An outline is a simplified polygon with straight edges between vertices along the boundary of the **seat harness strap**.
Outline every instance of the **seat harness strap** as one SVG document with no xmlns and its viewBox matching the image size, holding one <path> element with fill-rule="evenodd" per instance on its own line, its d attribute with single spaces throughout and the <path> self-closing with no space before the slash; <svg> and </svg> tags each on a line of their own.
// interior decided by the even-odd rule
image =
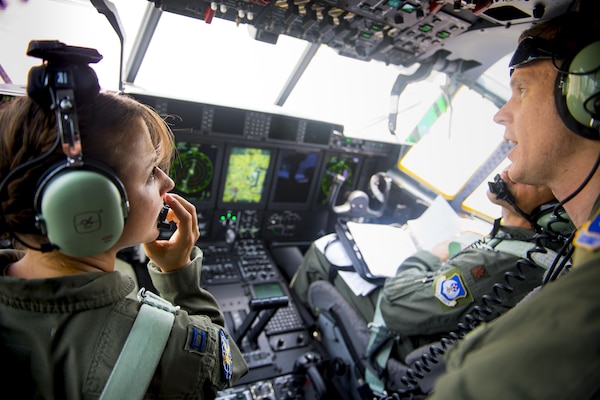
<svg viewBox="0 0 600 400">
<path fill-rule="evenodd" d="M 134 400 L 143 398 L 154 374 L 155 370 L 164 350 L 174 322 L 175 314 L 180 308 L 163 299 L 157 295 L 142 288 L 136 296 L 141 305 L 131 330 L 100 397 L 101 400 L 123 399 Z"/>
</svg>

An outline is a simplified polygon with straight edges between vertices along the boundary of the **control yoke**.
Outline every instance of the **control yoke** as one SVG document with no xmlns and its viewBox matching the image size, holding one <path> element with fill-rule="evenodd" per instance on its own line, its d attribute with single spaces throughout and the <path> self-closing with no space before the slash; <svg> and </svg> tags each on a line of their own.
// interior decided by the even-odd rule
<svg viewBox="0 0 600 400">
<path fill-rule="evenodd" d="M 369 204 L 370 200 L 369 195 L 363 191 L 359 190 L 355 190 L 349 193 L 343 204 L 336 205 L 340 190 L 346 180 L 342 175 L 336 174 L 333 179 L 333 183 L 328 202 L 333 211 L 338 217 L 353 218 L 377 218 L 382 216 L 385 210 L 392 184 L 391 177 L 384 172 L 379 172 L 371 176 L 369 184 L 369 190 L 372 195 L 381 205 L 376 209 L 372 209 Z"/>
</svg>

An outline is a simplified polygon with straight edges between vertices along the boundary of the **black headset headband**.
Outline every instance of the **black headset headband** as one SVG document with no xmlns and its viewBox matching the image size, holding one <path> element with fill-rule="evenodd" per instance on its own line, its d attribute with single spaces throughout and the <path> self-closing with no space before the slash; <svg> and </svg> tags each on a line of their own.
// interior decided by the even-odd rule
<svg viewBox="0 0 600 400">
<path fill-rule="evenodd" d="M 99 62 L 103 57 L 94 49 L 66 45 L 58 41 L 31 41 L 28 46 L 27 55 L 45 60 L 43 65 L 31 68 L 28 76 L 27 89 L 28 96 L 45 110 L 52 110 L 57 107 L 55 95 L 57 90 L 64 89 L 72 89 L 76 97 L 85 101 L 93 99 L 98 93 L 100 89 L 97 77 L 93 69 L 87 64 Z"/>
</svg>

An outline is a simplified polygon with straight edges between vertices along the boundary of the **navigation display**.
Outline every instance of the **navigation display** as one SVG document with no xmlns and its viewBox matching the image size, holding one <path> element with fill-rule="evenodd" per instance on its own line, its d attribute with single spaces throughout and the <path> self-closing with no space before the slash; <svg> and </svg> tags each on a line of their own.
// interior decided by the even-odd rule
<svg viewBox="0 0 600 400">
<path fill-rule="evenodd" d="M 345 180 L 342 188 L 353 188 L 355 178 L 357 174 L 357 170 L 361 159 L 357 155 L 333 154 L 329 154 L 326 159 L 326 163 L 324 172 L 321 178 L 320 189 L 318 195 L 317 204 L 327 204 L 327 199 L 331 190 L 335 175 L 339 175 L 343 176 Z"/>
<path fill-rule="evenodd" d="M 221 199 L 223 203 L 244 203 L 257 204 L 262 203 L 265 189 L 265 183 L 271 158 L 271 150 L 262 148 L 240 147 L 232 147 L 230 150 L 225 177 L 223 194 Z"/>
<path fill-rule="evenodd" d="M 171 168 L 169 173 L 175 184 L 175 192 L 179 193 L 192 202 L 210 202 L 213 198 L 215 171 L 216 171 L 219 152 L 219 146 L 212 144 L 203 144 L 184 141 L 177 141 L 176 146 L 177 154 Z"/>
<path fill-rule="evenodd" d="M 305 204 L 309 201 L 309 197 L 315 176 L 319 155 L 315 152 L 302 152 L 294 150 L 281 150 L 279 154 L 279 162 L 276 171 L 276 180 L 271 203 L 283 203 L 287 204 L 292 203 Z"/>
</svg>

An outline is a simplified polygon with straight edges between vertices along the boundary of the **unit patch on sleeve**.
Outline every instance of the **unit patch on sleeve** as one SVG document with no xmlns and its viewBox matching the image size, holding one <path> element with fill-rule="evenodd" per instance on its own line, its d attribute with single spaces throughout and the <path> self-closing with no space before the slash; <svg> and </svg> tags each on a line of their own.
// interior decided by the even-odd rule
<svg viewBox="0 0 600 400">
<path fill-rule="evenodd" d="M 465 305 L 471 303 L 473 299 L 468 290 L 458 269 L 452 269 L 447 271 L 447 273 L 438 277 L 434 285 L 435 296 L 442 304 L 442 306 L 452 308 L 458 305 Z"/>
<path fill-rule="evenodd" d="M 589 251 L 593 252 L 600 249 L 600 213 L 595 216 L 593 220 L 585 223 L 576 233 L 574 244 L 575 247 L 579 247 Z"/>
<path fill-rule="evenodd" d="M 230 382 L 232 375 L 232 356 L 230 347 L 229 340 L 226 334 L 223 330 L 220 330 L 220 339 L 221 355 L 223 370 L 223 377 L 226 382 Z"/>
</svg>

